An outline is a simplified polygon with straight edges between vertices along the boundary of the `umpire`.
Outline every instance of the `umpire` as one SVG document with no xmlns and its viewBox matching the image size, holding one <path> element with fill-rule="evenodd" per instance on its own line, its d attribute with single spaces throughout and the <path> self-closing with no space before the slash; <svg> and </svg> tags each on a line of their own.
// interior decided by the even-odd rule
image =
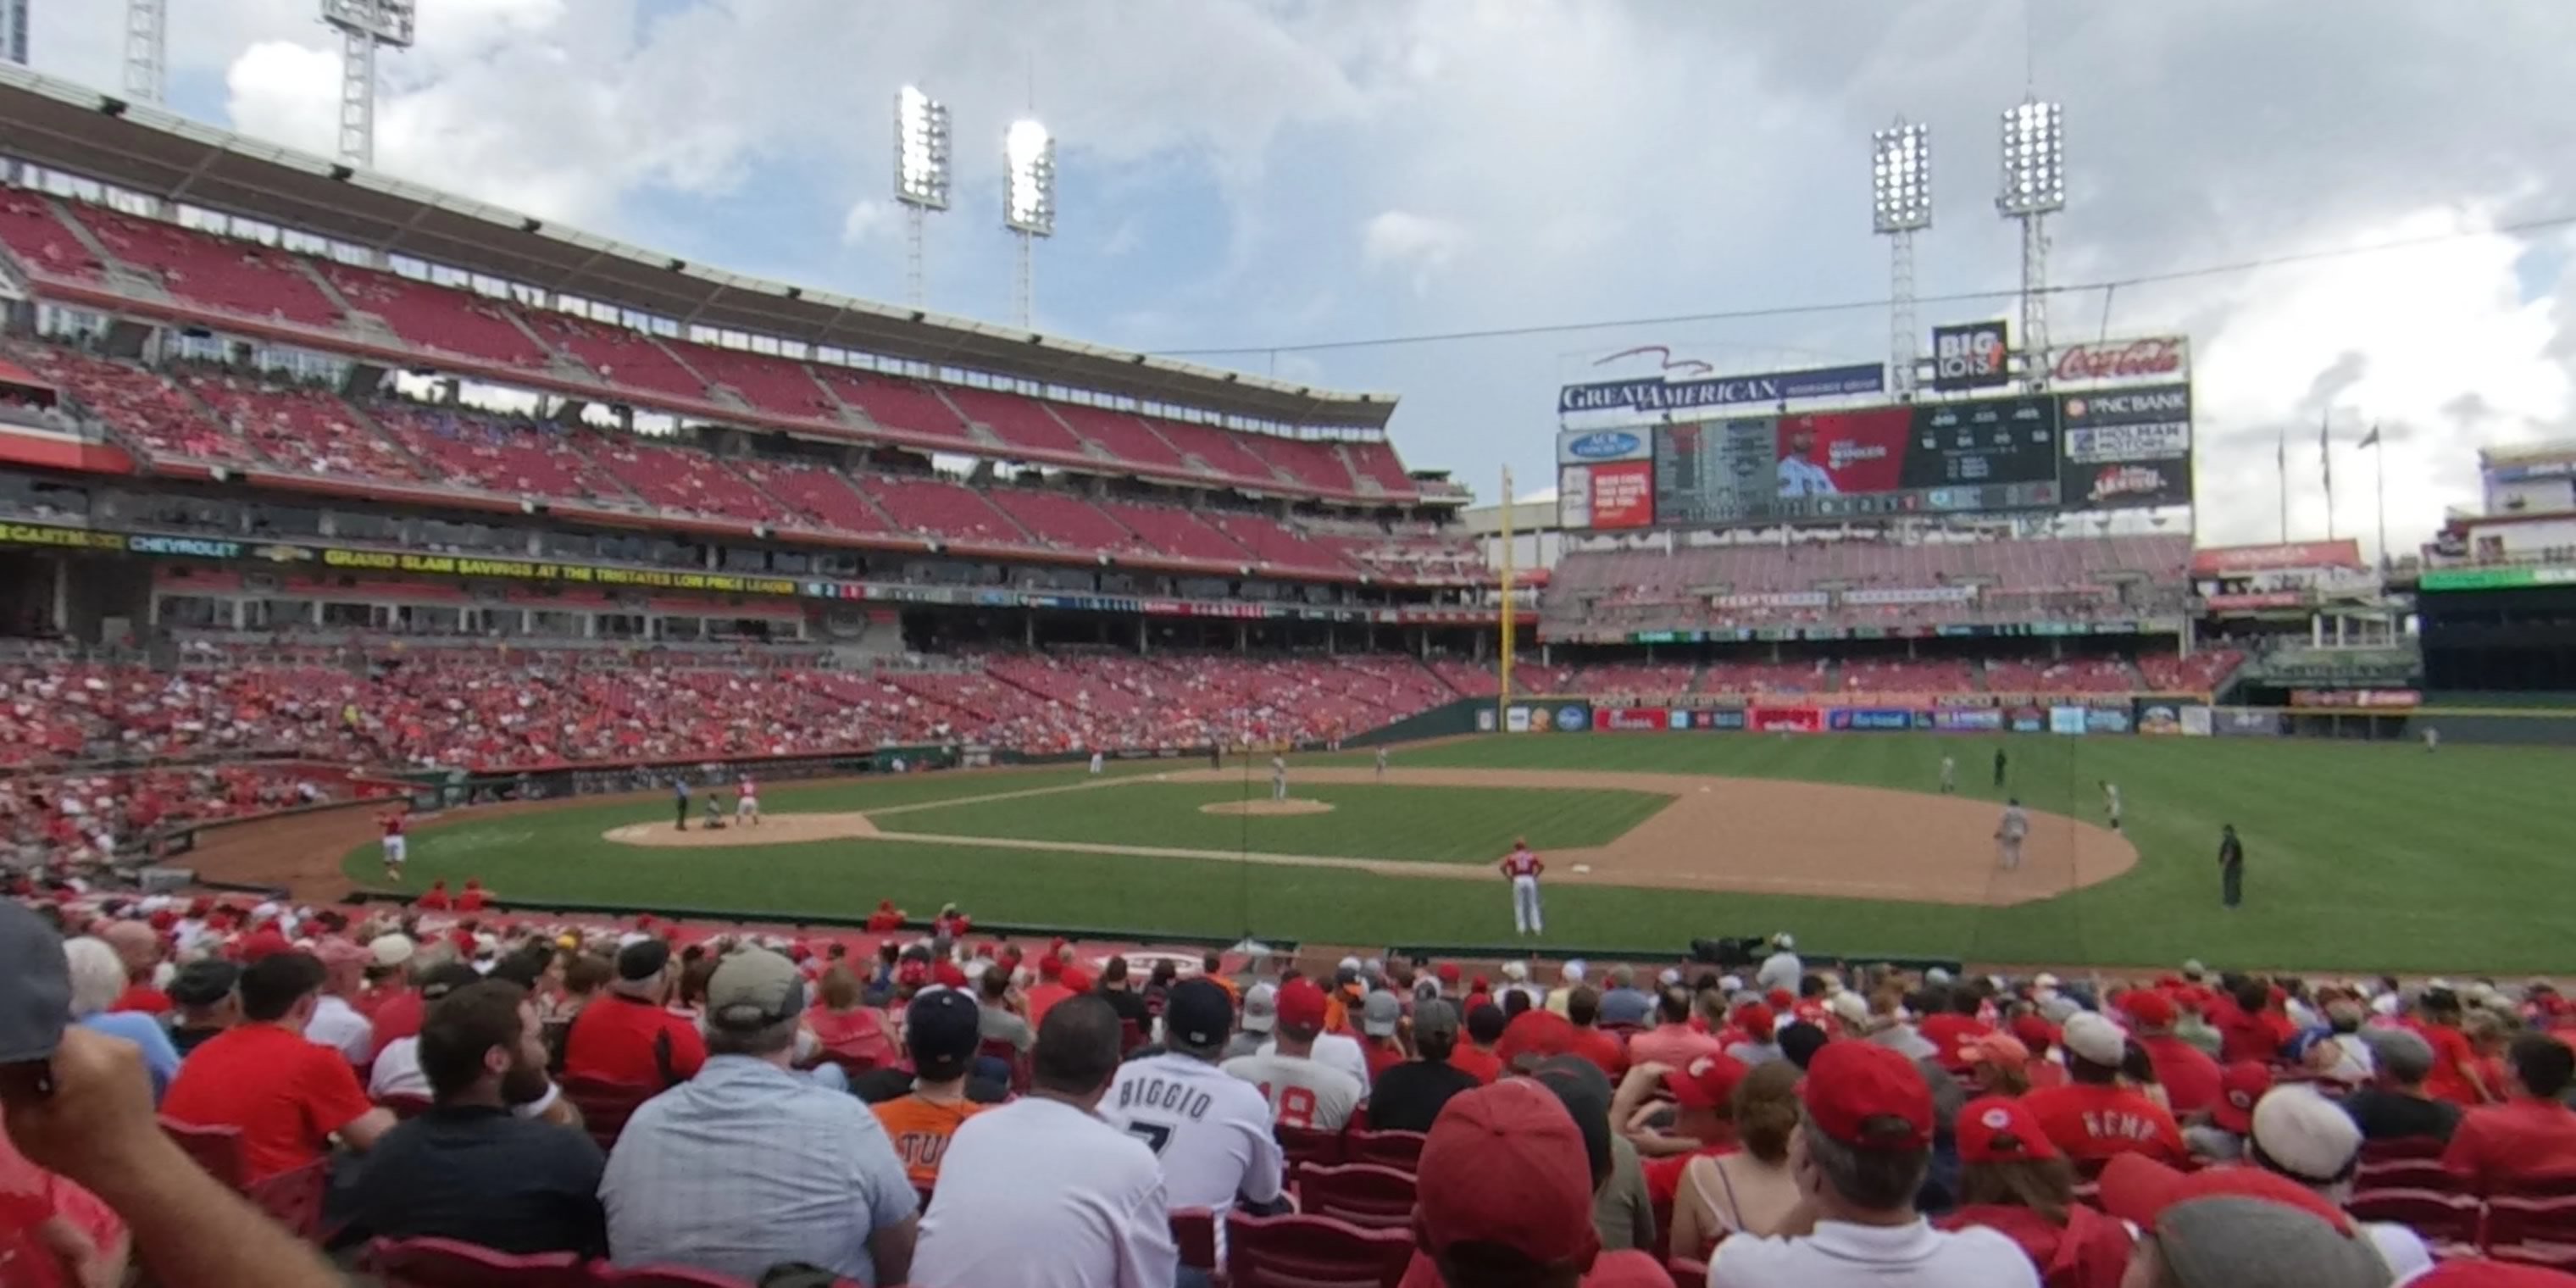
<svg viewBox="0 0 2576 1288">
<path fill-rule="evenodd" d="M 2222 900 L 2224 908 L 2235 909 L 2241 904 L 2244 849 L 2235 829 L 2231 823 L 2223 825 L 2218 857 L 2222 880 Z"/>
</svg>

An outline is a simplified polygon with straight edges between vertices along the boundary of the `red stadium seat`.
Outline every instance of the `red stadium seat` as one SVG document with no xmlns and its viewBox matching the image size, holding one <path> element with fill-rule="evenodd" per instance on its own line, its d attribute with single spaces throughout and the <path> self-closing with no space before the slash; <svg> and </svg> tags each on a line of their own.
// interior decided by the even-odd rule
<svg viewBox="0 0 2576 1288">
<path fill-rule="evenodd" d="M 1329 1218 L 1297 1214 L 1264 1217 L 1237 1214 L 1227 1223 L 1227 1273 L 1231 1288 L 1398 1288 L 1416 1246 L 1409 1229 L 1368 1230 Z"/>
<path fill-rule="evenodd" d="M 1409 1229 L 1416 1196 L 1416 1181 L 1411 1172 L 1365 1163 L 1354 1163 L 1342 1166 L 1302 1165 L 1296 1170 L 1295 1179 L 1299 1212 L 1328 1217 L 1371 1229 Z"/>
<path fill-rule="evenodd" d="M 246 1195 L 255 1205 L 301 1239 L 319 1242 L 323 1234 L 323 1206 L 329 1183 L 330 1160 L 326 1157 L 299 1168 L 254 1182 L 247 1188 Z"/>
<path fill-rule="evenodd" d="M 1709 1267 L 1706 1261 L 1675 1256 L 1666 1263 L 1673 1282 L 1673 1288 L 1706 1288 L 1709 1275 Z"/>
<path fill-rule="evenodd" d="M 1320 1131 L 1284 1125 L 1274 1126 L 1274 1134 L 1282 1148 L 1286 1162 L 1292 1166 L 1307 1163 L 1330 1166 L 1342 1164 L 1346 1159 L 1344 1133 Z"/>
<path fill-rule="evenodd" d="M 2492 1257 L 2560 1268 L 2576 1268 L 2576 1199 L 2576 1197 L 2523 1197 L 2501 1196 L 2488 1200 L 2481 1244 Z"/>
<path fill-rule="evenodd" d="M 658 1093 L 659 1089 L 584 1077 L 564 1079 L 562 1092 L 582 1114 L 584 1126 L 604 1152 L 612 1150 L 626 1123 L 636 1109 Z"/>
<path fill-rule="evenodd" d="M 239 1192 L 247 1189 L 247 1165 L 242 1149 L 239 1130 L 231 1127 L 190 1125 L 164 1117 L 161 1121 L 162 1128 L 198 1166 L 229 1188 Z"/>
<path fill-rule="evenodd" d="M 620 1269 L 601 1266 L 590 1280 L 596 1288 L 753 1288 L 749 1282 L 726 1275 L 687 1267 L 668 1266 Z"/>
<path fill-rule="evenodd" d="M 1418 1168 L 1420 1153 L 1427 1139 L 1424 1133 L 1387 1130 L 1383 1131 L 1356 1131 L 1349 1134 L 1343 1151 L 1349 1162 L 1377 1164 L 1410 1174 Z"/>
<path fill-rule="evenodd" d="M 381 1107 L 393 1112 L 398 1120 L 408 1120 L 426 1113 L 432 1108 L 434 1103 L 430 1097 L 417 1095 L 395 1094 L 378 1098 L 376 1103 Z"/>
<path fill-rule="evenodd" d="M 1217 1250 L 1217 1216 L 1210 1208 L 1193 1207 L 1174 1210 L 1169 1217 L 1170 1232 L 1177 1249 L 1179 1264 L 1209 1271 L 1218 1269 Z"/>
<path fill-rule="evenodd" d="M 2362 1165 L 2366 1167 L 2374 1163 L 2414 1159 L 2439 1159 L 2446 1147 L 2446 1142 L 2437 1136 L 2414 1136 L 2367 1141 L 2362 1145 L 2359 1155 Z"/>
<path fill-rule="evenodd" d="M 463 1242 L 434 1238 L 398 1240 L 378 1239 L 368 1245 L 361 1264 L 385 1288 L 592 1288 L 593 1278 L 584 1259 L 570 1252 L 513 1256 Z"/>
<path fill-rule="evenodd" d="M 2455 1248 L 2473 1248 L 2479 1243 L 2481 1207 L 2475 1197 L 2451 1192 L 2391 1189 L 2357 1193 L 2346 1207 L 2357 1220 L 2392 1222 L 2410 1227 L 2430 1243 Z"/>
<path fill-rule="evenodd" d="M 2355 1170 L 2354 1187 L 2356 1193 L 2384 1191 L 2418 1191 L 2459 1192 L 2463 1188 L 2460 1180 L 2436 1161 L 2425 1159 L 2400 1159 L 2384 1162 L 2362 1161 Z"/>
</svg>

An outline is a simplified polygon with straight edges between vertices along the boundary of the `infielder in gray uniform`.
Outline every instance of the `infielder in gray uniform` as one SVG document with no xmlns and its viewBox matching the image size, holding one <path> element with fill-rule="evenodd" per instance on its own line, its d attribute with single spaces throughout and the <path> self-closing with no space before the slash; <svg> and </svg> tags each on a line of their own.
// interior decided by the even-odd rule
<svg viewBox="0 0 2576 1288">
<path fill-rule="evenodd" d="M 2020 867 L 2022 844 L 2029 830 L 2029 819 L 2016 798 L 2009 798 L 1995 834 L 1998 843 L 2001 866 L 2008 870 Z"/>
</svg>

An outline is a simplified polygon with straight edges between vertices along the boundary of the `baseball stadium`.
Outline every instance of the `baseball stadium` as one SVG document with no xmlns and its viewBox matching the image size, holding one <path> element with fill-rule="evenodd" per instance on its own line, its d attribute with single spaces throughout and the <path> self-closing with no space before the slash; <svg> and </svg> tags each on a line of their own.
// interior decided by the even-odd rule
<svg viewBox="0 0 2576 1288">
<path fill-rule="evenodd" d="M 2277 542 L 2213 541 L 2194 371 L 2214 346 L 2181 330 L 2049 325 L 2043 227 L 2066 208 L 2057 106 L 2033 98 L 2004 112 L 2006 218 L 2023 234 L 2023 290 L 1916 326 L 1911 239 L 1930 224 L 1927 134 L 1902 122 L 1873 136 L 1875 227 L 1897 254 L 1889 350 L 1734 365 L 1587 356 L 1511 434 L 1552 445 L 1552 478 L 1413 449 L 1401 397 L 1033 330 L 1029 257 L 1055 225 L 1055 141 L 1029 120 L 1011 127 L 1008 213 L 1025 316 L 1013 326 L 732 271 L 201 122 L 23 65 L 0 70 L 0 870 L 73 946 L 105 940 L 146 990 L 215 964 L 246 982 L 270 949 L 398 993 L 439 962 L 628 973 L 635 951 L 720 1060 L 728 983 L 773 957 L 927 1035 L 923 996 L 974 994 L 1048 1050 L 1040 994 L 1159 974 L 1123 1053 L 1172 1036 L 1186 981 L 1223 975 L 1238 1036 L 1327 980 L 1336 1018 L 1401 1014 L 1399 1059 L 1461 1041 L 1480 987 L 1600 1012 L 1605 973 L 1704 1032 L 1763 1048 L 1792 1019 L 1864 1045 L 1958 1013 L 1999 1034 L 2044 1015 L 2025 1060 L 2105 1064 L 2083 1024 L 2120 1014 L 2134 1055 L 2178 1005 L 2270 1085 L 2336 1079 L 2335 1013 L 2483 1029 L 2476 1115 L 2551 1076 L 2520 1042 L 2569 1018 L 2546 977 L 2568 974 L 2564 880 L 2576 733 L 2576 442 L 2456 447 L 2481 492 L 2421 543 L 2292 531 L 2285 435 Z M 914 230 L 949 204 L 947 107 L 893 84 L 897 208 Z M 2427 1257 L 2510 1250 L 2486 1191 L 2435 1168 Z M 1234 1253 L 1201 1251 L 1176 1213 L 1180 1267 L 1265 1284 L 1262 1256 L 1340 1231 L 1271 1235 L 1247 1185 Z M 410 45 L 409 3 L 325 3 L 352 62 Z M 2327 1038 L 2238 1051 L 2243 983 Z M 415 1269 L 456 1253 L 379 1239 L 364 1253 L 386 1284 L 462 1282 Z M 854 1092 L 870 1071 L 931 1079 L 923 1052 L 803 1060 Z M 1721 1243 L 1648 1248 L 1681 1284 L 1728 1282 Z M 584 1087 L 614 1188 L 617 1124 L 660 1105 Z M 1344 1123 L 1279 1120 L 1294 1180 L 1327 1127 L 1340 1164 Z M 237 1188 L 315 1243 L 322 1234 L 236 1160 Z M 2378 448 L 2378 427 L 2296 430 L 2323 451 Z M 613 1199 L 591 1284 L 630 1263 Z M 999 1056 L 1026 1093 L 1030 1054 Z"/>
</svg>

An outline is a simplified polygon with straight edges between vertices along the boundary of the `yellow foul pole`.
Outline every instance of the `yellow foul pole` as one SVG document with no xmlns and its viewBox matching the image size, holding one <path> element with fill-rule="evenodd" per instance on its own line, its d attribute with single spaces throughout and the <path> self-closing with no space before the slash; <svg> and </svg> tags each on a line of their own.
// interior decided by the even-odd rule
<svg viewBox="0 0 2576 1288">
<path fill-rule="evenodd" d="M 1512 691 L 1515 627 L 1514 574 L 1513 484 L 1510 470 L 1506 465 L 1501 472 L 1501 489 L 1502 497 L 1500 531 L 1501 545 L 1500 583 L 1500 683 L 1496 720 L 1497 731 L 1506 728 L 1505 714 Z"/>
</svg>

